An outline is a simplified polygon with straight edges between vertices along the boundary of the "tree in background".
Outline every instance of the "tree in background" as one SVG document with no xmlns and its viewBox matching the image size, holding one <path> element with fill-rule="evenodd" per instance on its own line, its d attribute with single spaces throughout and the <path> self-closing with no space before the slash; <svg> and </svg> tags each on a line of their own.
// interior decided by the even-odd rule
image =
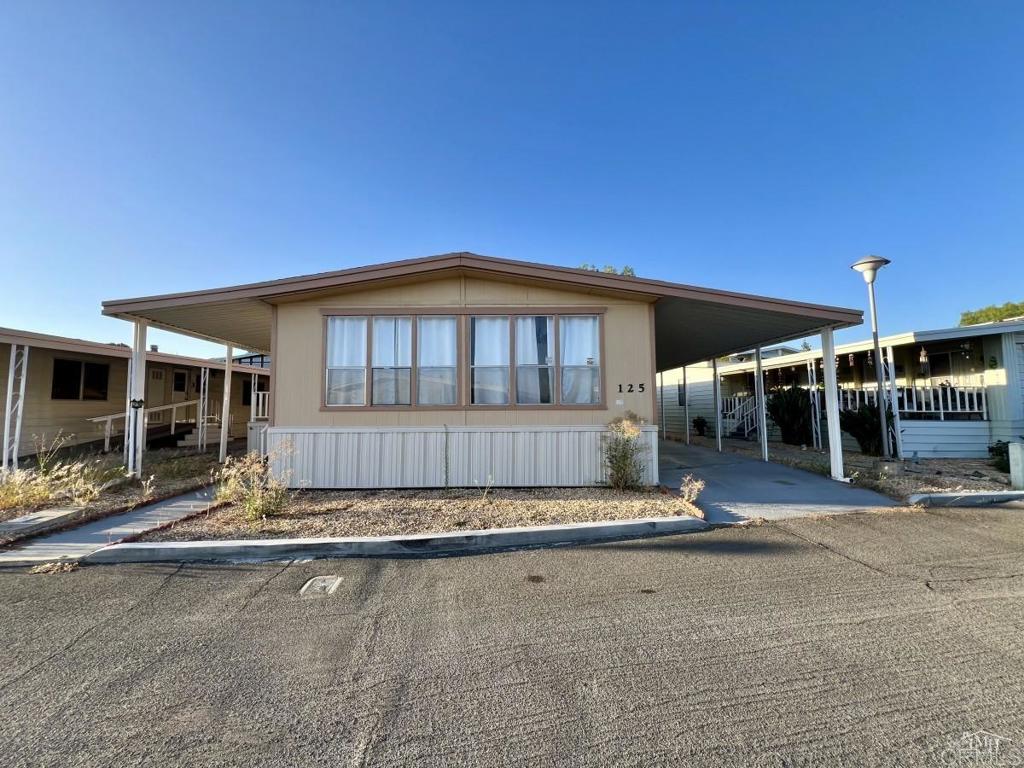
<svg viewBox="0 0 1024 768">
<path fill-rule="evenodd" d="M 1002 305 L 990 305 L 977 310 L 965 311 L 961 313 L 959 325 L 963 326 L 997 321 L 1024 316 L 1024 302 L 1008 302 Z"/>
<path fill-rule="evenodd" d="M 635 277 L 635 271 L 631 266 L 627 265 L 619 269 L 612 265 L 604 265 L 602 268 L 595 264 L 584 263 L 578 268 L 585 270 L 610 274 L 619 274 L 624 276 Z"/>
</svg>

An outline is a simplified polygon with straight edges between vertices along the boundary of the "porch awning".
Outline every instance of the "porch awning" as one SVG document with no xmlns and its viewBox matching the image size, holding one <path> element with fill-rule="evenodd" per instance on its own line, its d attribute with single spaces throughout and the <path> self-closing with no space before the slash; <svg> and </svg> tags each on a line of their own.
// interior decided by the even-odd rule
<svg viewBox="0 0 1024 768">
<path fill-rule="evenodd" d="M 862 322 L 862 311 L 717 290 L 668 282 L 488 257 L 470 253 L 456 253 L 210 290 L 106 301 L 103 305 L 103 314 L 130 320 L 145 320 L 154 326 L 256 352 L 270 353 L 274 304 L 392 283 L 407 283 L 455 273 L 532 284 L 538 284 L 602 295 L 625 296 L 651 302 L 655 308 L 656 363 L 658 371 L 815 333 L 823 329 L 855 326 Z"/>
</svg>

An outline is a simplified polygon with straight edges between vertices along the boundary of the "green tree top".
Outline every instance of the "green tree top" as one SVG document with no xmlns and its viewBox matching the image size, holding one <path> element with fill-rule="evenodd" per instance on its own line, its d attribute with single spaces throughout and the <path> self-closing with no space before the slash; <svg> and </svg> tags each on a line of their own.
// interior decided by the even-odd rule
<svg viewBox="0 0 1024 768">
<path fill-rule="evenodd" d="M 1008 302 L 1002 305 L 991 305 L 975 310 L 965 311 L 961 313 L 959 325 L 961 326 L 998 321 L 1010 318 L 1024 316 L 1024 302 Z"/>
<path fill-rule="evenodd" d="M 635 277 L 635 271 L 630 265 L 622 266 L 621 270 L 612 265 L 604 265 L 602 268 L 595 264 L 584 263 L 578 268 L 595 272 L 600 272 L 608 274 L 619 274 L 625 276 Z"/>
</svg>

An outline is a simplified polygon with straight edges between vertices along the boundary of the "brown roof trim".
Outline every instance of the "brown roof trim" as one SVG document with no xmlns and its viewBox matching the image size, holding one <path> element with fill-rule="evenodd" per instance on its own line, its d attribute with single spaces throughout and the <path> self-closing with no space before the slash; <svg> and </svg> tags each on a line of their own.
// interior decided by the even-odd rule
<svg viewBox="0 0 1024 768">
<path fill-rule="evenodd" d="M 625 293 L 654 300 L 661 298 L 678 298 L 788 313 L 796 312 L 843 324 L 860 324 L 863 312 L 857 310 L 712 289 L 651 279 L 622 276 L 571 268 L 516 261 L 462 252 L 427 257 L 214 289 L 107 301 L 103 302 L 103 313 L 107 315 L 129 314 L 150 309 L 194 304 L 251 300 L 267 300 L 340 286 L 352 286 L 420 274 L 455 270 L 475 272 L 490 276 L 523 278 L 584 287 L 597 291 Z"/>
<path fill-rule="evenodd" d="M 131 357 L 131 347 L 127 345 L 97 342 L 15 329 L 0 328 L 0 344 L 22 344 L 31 347 L 82 354 L 121 358 L 125 359 Z M 208 367 L 212 369 L 223 369 L 225 363 L 206 359 L 146 350 L 146 360 L 150 362 L 173 365 L 185 365 L 191 367 Z M 232 368 L 234 372 L 270 375 L 271 369 L 239 364 L 233 364 Z"/>
</svg>

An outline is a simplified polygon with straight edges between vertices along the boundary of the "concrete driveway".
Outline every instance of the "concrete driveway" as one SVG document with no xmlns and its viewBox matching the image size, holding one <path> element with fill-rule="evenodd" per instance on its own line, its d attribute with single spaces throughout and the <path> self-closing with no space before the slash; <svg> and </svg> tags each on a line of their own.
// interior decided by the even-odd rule
<svg viewBox="0 0 1024 768">
<path fill-rule="evenodd" d="M 689 475 L 702 479 L 706 485 L 698 500 L 698 505 L 705 513 L 707 521 L 715 523 L 736 523 L 752 518 L 779 519 L 812 515 L 829 515 L 895 506 L 892 499 L 870 490 L 848 486 L 817 474 L 770 462 L 764 462 L 739 455 L 671 441 L 662 441 L 659 448 L 661 483 L 677 489 L 682 478 Z"/>
</svg>

